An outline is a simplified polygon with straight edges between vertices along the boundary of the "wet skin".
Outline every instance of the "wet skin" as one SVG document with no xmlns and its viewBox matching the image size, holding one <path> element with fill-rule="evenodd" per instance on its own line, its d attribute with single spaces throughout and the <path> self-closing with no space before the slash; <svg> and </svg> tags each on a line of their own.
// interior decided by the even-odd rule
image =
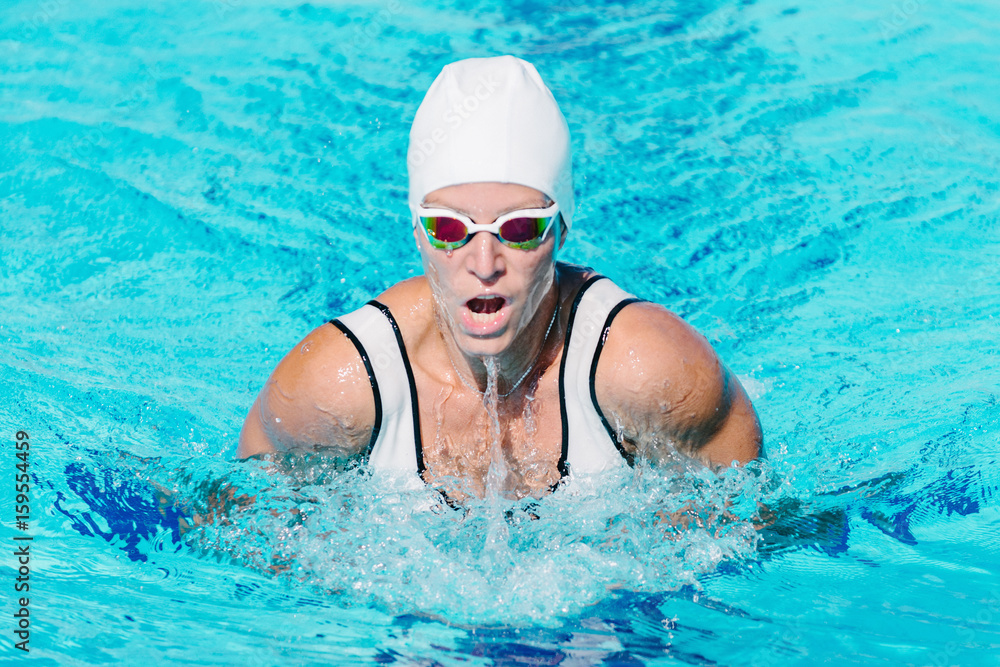
<svg viewBox="0 0 1000 667">
<path fill-rule="evenodd" d="M 486 358 L 493 359 L 498 370 L 498 392 L 504 395 L 530 367 L 527 379 L 498 404 L 502 449 L 510 470 L 505 491 L 512 496 L 543 496 L 557 480 L 562 428 L 558 400 L 558 371 L 570 306 L 591 270 L 555 262 L 560 235 L 553 232 L 539 248 L 526 251 L 507 247 L 487 231 L 476 233 L 466 245 L 450 252 L 431 248 L 421 228 L 413 230 L 426 275 L 398 283 L 377 298 L 394 313 L 413 368 L 417 390 L 427 482 L 443 487 L 453 498 L 483 494 L 493 436 L 481 393 L 487 386 Z M 598 402 L 610 423 L 620 426 L 626 448 L 655 461 L 674 457 L 678 451 L 718 467 L 747 462 L 759 454 L 762 437 L 757 417 L 744 389 L 700 334 L 660 305 L 637 303 L 626 306 L 614 320 L 599 362 L 595 383 Z M 375 418 L 374 401 L 366 369 L 352 343 L 334 325 L 325 324 L 307 335 L 279 364 L 254 403 L 241 432 L 238 457 L 301 449 L 325 449 L 347 456 L 367 450 Z M 484 225 L 511 210 L 544 207 L 549 200 L 537 190 L 513 184 L 477 183 L 446 187 L 427 196 L 425 204 L 457 211 Z M 549 335 L 545 335 L 557 304 L 562 304 Z"/>
</svg>

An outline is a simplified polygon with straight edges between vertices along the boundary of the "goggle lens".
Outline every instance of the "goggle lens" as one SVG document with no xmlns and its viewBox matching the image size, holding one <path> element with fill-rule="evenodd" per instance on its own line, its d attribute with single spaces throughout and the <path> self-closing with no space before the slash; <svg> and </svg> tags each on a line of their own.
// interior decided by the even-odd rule
<svg viewBox="0 0 1000 667">
<path fill-rule="evenodd" d="M 467 235 L 467 228 L 460 220 L 448 217 L 431 217 L 429 218 L 423 218 L 424 224 L 427 229 L 437 240 L 451 244 L 461 242 Z"/>
<path fill-rule="evenodd" d="M 525 243 L 534 240 L 540 236 L 542 231 L 540 223 L 545 222 L 545 219 L 531 218 L 524 217 L 510 220 L 504 223 L 500 229 L 500 238 L 511 243 Z"/>
</svg>

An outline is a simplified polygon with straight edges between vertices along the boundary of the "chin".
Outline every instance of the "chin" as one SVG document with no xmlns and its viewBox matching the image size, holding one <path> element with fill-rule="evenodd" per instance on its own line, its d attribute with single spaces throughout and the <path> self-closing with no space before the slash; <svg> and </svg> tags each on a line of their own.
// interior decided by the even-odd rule
<svg viewBox="0 0 1000 667">
<path fill-rule="evenodd" d="M 498 356 L 506 351 L 509 347 L 509 342 L 505 339 L 479 339 L 463 337 L 463 340 L 458 341 L 460 350 L 467 356 L 484 357 L 493 357 Z"/>
</svg>

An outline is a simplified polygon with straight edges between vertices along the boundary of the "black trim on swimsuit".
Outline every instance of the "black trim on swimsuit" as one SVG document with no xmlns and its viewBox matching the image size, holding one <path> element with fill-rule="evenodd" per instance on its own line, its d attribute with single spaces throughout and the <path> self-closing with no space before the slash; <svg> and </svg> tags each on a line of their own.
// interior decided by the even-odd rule
<svg viewBox="0 0 1000 667">
<path fill-rule="evenodd" d="M 621 440 L 606 418 L 598 402 L 596 391 L 596 374 L 599 360 L 613 321 L 620 311 L 625 307 L 633 303 L 641 302 L 644 300 L 632 297 L 619 302 L 610 312 L 606 320 L 594 354 L 589 376 L 589 383 L 590 393 L 593 405 L 611 439 L 621 455 L 629 465 L 633 465 L 633 457 L 625 451 Z"/>
<path fill-rule="evenodd" d="M 378 308 L 388 320 L 394 332 L 401 355 L 406 373 L 410 392 L 412 416 L 417 465 L 417 472 L 422 477 L 425 470 L 422 448 L 422 444 L 420 424 L 420 416 L 418 400 L 414 377 L 403 340 L 397 323 L 387 306 L 375 300 L 371 300 L 367 304 Z"/>
<path fill-rule="evenodd" d="M 381 397 L 376 377 L 368 355 L 362 343 L 349 328 L 338 319 L 328 321 L 348 337 L 360 355 L 367 372 L 372 390 L 375 404 L 375 419 L 369 444 L 365 456 L 368 457 L 377 439 L 381 429 L 383 414 Z"/>
<path fill-rule="evenodd" d="M 605 277 L 600 275 L 594 275 L 581 286 L 572 304 L 567 325 L 559 374 L 559 395 L 562 430 L 561 453 L 557 466 L 561 477 L 565 478 L 568 474 L 567 462 L 569 445 L 568 417 L 565 399 L 565 373 L 571 336 L 578 308 L 584 294 L 594 283 Z"/>
</svg>

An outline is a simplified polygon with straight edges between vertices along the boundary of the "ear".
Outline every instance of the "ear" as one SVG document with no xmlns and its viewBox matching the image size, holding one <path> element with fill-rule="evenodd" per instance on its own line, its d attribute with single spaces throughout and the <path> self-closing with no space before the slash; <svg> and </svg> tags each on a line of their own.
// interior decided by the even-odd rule
<svg viewBox="0 0 1000 667">
<path fill-rule="evenodd" d="M 415 223 L 413 226 L 413 232 L 414 240 L 416 247 L 419 253 L 421 251 L 420 236 L 420 231 L 417 225 Z"/>
<path fill-rule="evenodd" d="M 561 250 L 565 242 L 568 231 L 565 223 L 560 214 L 560 229 L 559 242 L 558 246 L 560 250 Z"/>
</svg>

